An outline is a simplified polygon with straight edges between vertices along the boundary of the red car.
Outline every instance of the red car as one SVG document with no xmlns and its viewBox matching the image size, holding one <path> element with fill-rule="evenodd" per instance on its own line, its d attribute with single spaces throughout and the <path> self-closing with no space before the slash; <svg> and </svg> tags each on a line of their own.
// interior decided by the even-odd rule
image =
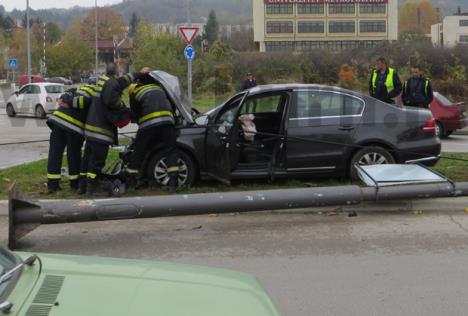
<svg viewBox="0 0 468 316">
<path fill-rule="evenodd" d="M 462 103 L 454 103 L 438 92 L 434 92 L 434 98 L 430 106 L 430 109 L 436 121 L 436 133 L 439 138 L 446 138 L 452 134 L 455 130 L 462 129 L 468 126 L 468 119 L 465 115 L 466 106 Z M 402 101 L 400 96 L 397 102 L 398 106 L 402 107 Z"/>
</svg>

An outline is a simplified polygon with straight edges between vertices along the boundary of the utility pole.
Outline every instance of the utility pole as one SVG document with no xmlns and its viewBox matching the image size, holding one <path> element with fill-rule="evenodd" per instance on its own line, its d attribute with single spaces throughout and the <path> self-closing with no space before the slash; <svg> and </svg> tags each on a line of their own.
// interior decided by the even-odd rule
<svg viewBox="0 0 468 316">
<path fill-rule="evenodd" d="M 43 25 L 43 57 L 42 62 L 41 73 L 43 77 L 46 77 L 46 22 L 44 22 Z"/>
<path fill-rule="evenodd" d="M 192 104 L 192 61 L 190 58 L 188 61 L 188 80 L 187 84 L 188 88 L 188 99 L 190 104 Z M 192 23 L 191 18 L 191 0 L 187 0 L 187 26 L 189 26 L 190 27 Z"/>
<path fill-rule="evenodd" d="M 97 0 L 95 0 L 95 74 L 97 77 L 99 72 L 98 57 L 98 13 Z"/>
<path fill-rule="evenodd" d="M 30 30 L 30 26 L 29 7 L 29 0 L 26 0 L 27 7 L 26 10 L 26 16 L 27 40 L 27 64 L 28 62 L 27 69 L 28 79 L 28 83 L 31 83 L 31 75 L 32 77 L 31 68 L 31 47 Z"/>
</svg>

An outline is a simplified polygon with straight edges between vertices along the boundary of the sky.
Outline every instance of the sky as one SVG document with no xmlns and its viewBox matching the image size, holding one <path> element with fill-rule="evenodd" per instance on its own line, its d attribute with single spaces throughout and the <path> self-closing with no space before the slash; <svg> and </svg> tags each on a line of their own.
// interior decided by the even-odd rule
<svg viewBox="0 0 468 316">
<path fill-rule="evenodd" d="M 94 0 L 38 0 L 29 0 L 29 7 L 35 10 L 39 9 L 62 8 L 69 8 L 75 6 L 81 6 L 85 7 L 94 6 L 95 2 Z M 26 8 L 26 0 L 0 0 L 0 5 L 5 7 L 6 11 L 10 11 L 14 9 L 25 10 Z M 122 2 L 122 0 L 97 0 L 99 6 L 100 6 Z"/>
</svg>

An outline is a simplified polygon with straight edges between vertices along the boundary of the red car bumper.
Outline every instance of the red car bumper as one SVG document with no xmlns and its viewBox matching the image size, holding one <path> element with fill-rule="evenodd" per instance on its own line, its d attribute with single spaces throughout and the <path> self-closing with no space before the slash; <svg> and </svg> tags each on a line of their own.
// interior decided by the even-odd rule
<svg viewBox="0 0 468 316">
<path fill-rule="evenodd" d="M 449 120 L 440 120 L 441 123 L 443 127 L 446 131 L 452 131 L 460 129 L 462 129 L 468 126 L 468 118 L 463 118 L 465 119 Z"/>
</svg>

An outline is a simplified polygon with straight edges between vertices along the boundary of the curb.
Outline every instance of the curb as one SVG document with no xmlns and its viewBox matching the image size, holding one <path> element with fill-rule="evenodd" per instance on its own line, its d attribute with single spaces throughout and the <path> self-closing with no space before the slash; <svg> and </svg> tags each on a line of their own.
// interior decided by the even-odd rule
<svg viewBox="0 0 468 316">
<path fill-rule="evenodd" d="M 454 131 L 453 135 L 468 135 L 468 130 L 464 129 L 460 130 L 458 130 Z"/>
<path fill-rule="evenodd" d="M 468 197 L 459 197 L 455 198 L 420 199 L 416 200 L 406 200 L 375 202 L 365 202 L 359 205 L 345 206 L 329 206 L 300 209 L 273 211 L 270 213 L 299 213 L 308 212 L 315 213 L 331 211 L 334 212 L 411 212 L 468 212 Z M 0 216 L 8 216 L 8 200 L 0 200 Z"/>
</svg>

